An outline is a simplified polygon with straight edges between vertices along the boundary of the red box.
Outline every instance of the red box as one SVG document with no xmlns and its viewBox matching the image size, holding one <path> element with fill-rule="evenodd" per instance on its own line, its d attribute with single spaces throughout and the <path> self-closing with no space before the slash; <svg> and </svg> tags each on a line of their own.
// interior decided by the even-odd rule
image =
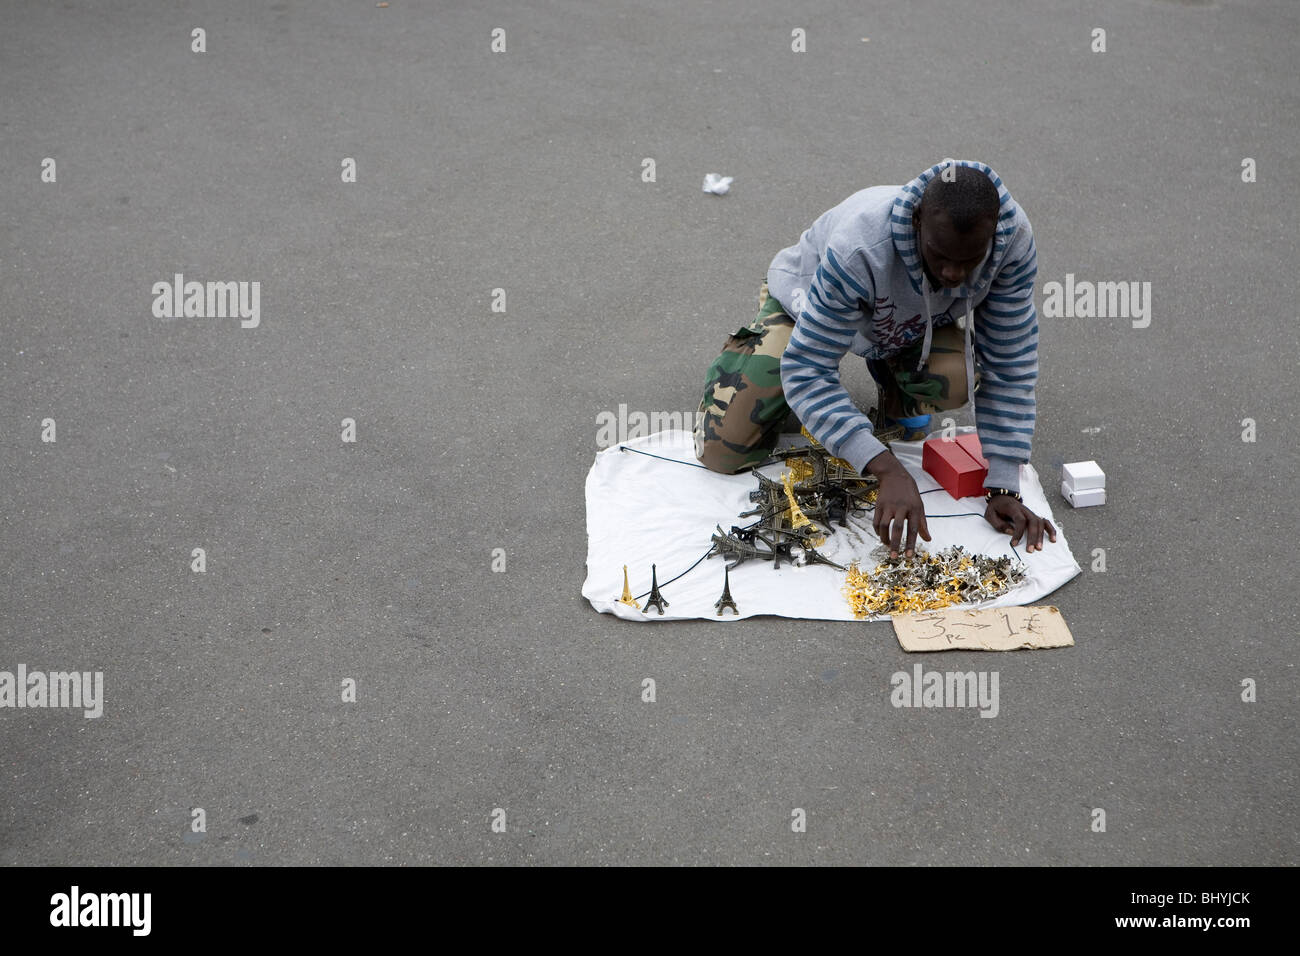
<svg viewBox="0 0 1300 956">
<path fill-rule="evenodd" d="M 923 445 L 923 469 L 938 481 L 953 498 L 976 497 L 982 496 L 987 475 L 987 462 L 979 453 L 978 438 L 974 435 L 968 435 L 958 439 L 946 440 L 939 436 L 926 440 Z M 974 454 L 972 454 L 970 443 L 962 439 L 974 439 Z"/>
<path fill-rule="evenodd" d="M 977 462 L 987 471 L 988 466 L 988 462 L 982 455 L 982 450 L 977 433 L 966 433 L 956 438 L 955 442 L 961 447 Z"/>
</svg>

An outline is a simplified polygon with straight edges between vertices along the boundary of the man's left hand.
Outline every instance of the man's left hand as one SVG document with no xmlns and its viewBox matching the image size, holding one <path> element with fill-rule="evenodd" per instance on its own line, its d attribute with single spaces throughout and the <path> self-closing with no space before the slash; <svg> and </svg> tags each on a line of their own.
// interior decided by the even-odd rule
<svg viewBox="0 0 1300 956">
<path fill-rule="evenodd" d="M 1045 531 L 1051 543 L 1056 541 L 1056 530 L 1050 521 L 1036 515 L 1015 498 L 1005 495 L 999 495 L 989 499 L 985 514 L 986 520 L 998 530 L 1012 535 L 1010 544 L 1014 547 L 1024 538 L 1027 552 L 1043 549 L 1043 536 Z"/>
</svg>

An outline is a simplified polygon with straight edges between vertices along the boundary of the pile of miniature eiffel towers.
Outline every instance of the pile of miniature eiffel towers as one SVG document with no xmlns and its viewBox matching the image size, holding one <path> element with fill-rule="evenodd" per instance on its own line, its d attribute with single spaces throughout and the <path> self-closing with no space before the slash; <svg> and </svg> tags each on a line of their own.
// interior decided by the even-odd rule
<svg viewBox="0 0 1300 956">
<path fill-rule="evenodd" d="M 717 526 L 707 558 L 720 555 L 729 560 L 724 569 L 724 589 L 714 606 L 720 618 L 726 608 L 739 615 L 730 591 L 729 572 L 744 561 L 754 559 L 771 561 L 777 569 L 783 560 L 796 564 L 824 564 L 842 571 L 847 569 L 820 554 L 816 549 L 833 530 L 836 523 L 847 528 L 848 515 L 864 513 L 873 503 L 879 483 L 873 476 L 862 477 L 846 461 L 833 457 L 804 430 L 810 444 L 776 452 L 754 470 L 759 487 L 748 496 L 758 506 L 738 516 L 756 518 L 751 524 L 731 527 L 730 533 Z M 644 610 L 654 607 L 662 617 L 668 604 L 659 590 L 656 566 L 652 564 L 652 584 Z M 785 462 L 787 470 L 778 482 L 758 472 L 757 468 L 779 461 Z M 617 602 L 642 610 L 631 592 L 625 564 L 623 593 Z"/>
<path fill-rule="evenodd" d="M 783 460 L 790 470 L 778 482 L 754 470 L 759 487 L 748 496 L 758 506 L 739 517 L 757 517 L 750 525 L 732 527 L 727 533 L 718 525 L 712 537 L 713 545 L 708 557 L 719 555 L 730 560 L 728 570 L 749 559 L 770 560 L 777 569 L 783 560 L 796 564 L 823 564 L 842 570 L 847 570 L 815 550 L 833 530 L 836 523 L 846 528 L 849 514 L 864 513 L 874 501 L 879 481 L 872 476 L 862 477 L 847 462 L 833 457 L 814 440 L 810 445 L 782 450 L 772 455 L 763 465 Z"/>
</svg>

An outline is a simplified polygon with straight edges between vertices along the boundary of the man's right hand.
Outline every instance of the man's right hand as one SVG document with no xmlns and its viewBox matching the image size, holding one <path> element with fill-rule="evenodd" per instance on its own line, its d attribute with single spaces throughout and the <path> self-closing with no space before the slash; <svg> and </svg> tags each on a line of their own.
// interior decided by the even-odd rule
<svg viewBox="0 0 1300 956">
<path fill-rule="evenodd" d="M 879 535 L 882 542 L 890 548 L 891 558 L 896 558 L 903 542 L 903 526 L 907 526 L 905 557 L 913 558 L 918 531 L 925 541 L 931 541 L 921 496 L 914 480 L 893 454 L 886 450 L 867 463 L 867 471 L 880 480 L 873 516 L 873 530 Z"/>
</svg>

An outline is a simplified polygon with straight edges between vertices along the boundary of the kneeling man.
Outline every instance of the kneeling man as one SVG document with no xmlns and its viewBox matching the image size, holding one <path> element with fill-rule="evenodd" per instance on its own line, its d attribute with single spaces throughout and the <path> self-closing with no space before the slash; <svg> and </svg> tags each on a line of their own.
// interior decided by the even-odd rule
<svg viewBox="0 0 1300 956">
<path fill-rule="evenodd" d="M 951 160 L 930 168 L 906 185 L 862 189 L 818 218 L 796 244 L 777 253 L 761 286 L 757 319 L 731 336 L 709 370 L 695 433 L 696 456 L 711 470 L 729 474 L 760 463 L 770 455 L 791 412 L 833 455 L 880 479 L 872 526 L 895 555 L 901 550 L 912 557 L 917 535 L 931 541 L 917 484 L 887 448 L 889 440 L 922 438 L 932 413 L 973 405 L 982 452 L 988 461 L 985 519 L 1031 552 L 1056 539 L 1054 526 L 1026 508 L 1020 495 L 1019 465 L 1029 461 L 1036 419 L 1037 317 L 1033 299 L 1037 268 L 1031 224 L 994 171 L 983 163 Z M 848 350 L 864 357 L 879 392 L 871 417 L 857 408 L 839 378 L 839 363 Z"/>
</svg>

